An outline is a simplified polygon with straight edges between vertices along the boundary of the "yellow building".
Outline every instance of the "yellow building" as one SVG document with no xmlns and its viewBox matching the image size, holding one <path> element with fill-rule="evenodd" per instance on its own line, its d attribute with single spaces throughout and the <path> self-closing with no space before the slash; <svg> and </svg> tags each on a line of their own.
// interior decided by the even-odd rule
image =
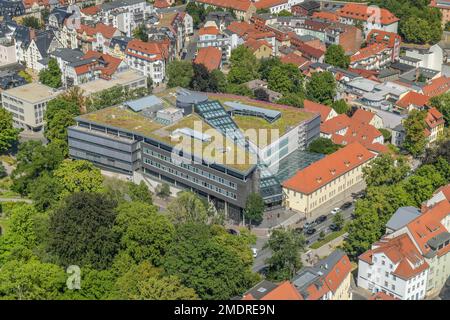
<svg viewBox="0 0 450 320">
<path fill-rule="evenodd" d="M 268 58 L 272 55 L 273 50 L 271 45 L 265 40 L 261 40 L 249 39 L 244 43 L 244 47 L 245 46 L 251 50 L 257 59 Z"/>
<path fill-rule="evenodd" d="M 445 122 L 442 114 L 435 108 L 432 108 L 428 110 L 425 120 L 427 127 L 425 130 L 425 133 L 428 139 L 428 144 L 430 144 L 437 140 L 443 133 L 444 128 L 444 124 Z"/>
<path fill-rule="evenodd" d="M 287 208 L 304 213 L 307 218 L 312 218 L 312 212 L 323 204 L 328 203 L 332 204 L 336 198 L 350 188 L 363 181 L 363 174 L 362 170 L 376 155 L 357 142 L 355 142 L 344 147 L 332 154 L 327 156 L 302 170 L 298 171 L 293 177 L 283 182 L 283 188 L 285 196 L 284 204 Z"/>
</svg>

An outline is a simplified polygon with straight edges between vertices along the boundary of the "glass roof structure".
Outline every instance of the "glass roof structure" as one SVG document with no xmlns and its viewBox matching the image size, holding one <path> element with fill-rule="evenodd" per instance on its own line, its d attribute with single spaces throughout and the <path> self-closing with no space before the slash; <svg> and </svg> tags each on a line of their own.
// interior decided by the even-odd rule
<svg viewBox="0 0 450 320">
<path fill-rule="evenodd" d="M 223 103 L 227 106 L 231 108 L 233 113 L 243 115 L 252 116 L 256 116 L 264 119 L 271 123 L 275 121 L 281 117 L 281 112 L 274 110 L 266 109 L 248 105 L 237 102 L 228 101 L 228 102 Z"/>
</svg>

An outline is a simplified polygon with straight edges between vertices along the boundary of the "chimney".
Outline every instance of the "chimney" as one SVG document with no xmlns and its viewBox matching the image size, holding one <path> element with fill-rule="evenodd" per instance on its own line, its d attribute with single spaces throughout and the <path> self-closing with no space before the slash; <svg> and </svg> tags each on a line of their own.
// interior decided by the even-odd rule
<svg viewBox="0 0 450 320">
<path fill-rule="evenodd" d="M 347 159 L 345 162 L 344 160 L 344 164 L 347 166 L 345 167 L 349 167 L 350 163 Z"/>
<path fill-rule="evenodd" d="M 322 177 L 317 177 L 316 179 L 317 183 L 321 183 L 322 181 Z"/>
<path fill-rule="evenodd" d="M 357 155 L 358 159 L 361 160 L 362 160 L 363 156 L 361 153 Z"/>
</svg>

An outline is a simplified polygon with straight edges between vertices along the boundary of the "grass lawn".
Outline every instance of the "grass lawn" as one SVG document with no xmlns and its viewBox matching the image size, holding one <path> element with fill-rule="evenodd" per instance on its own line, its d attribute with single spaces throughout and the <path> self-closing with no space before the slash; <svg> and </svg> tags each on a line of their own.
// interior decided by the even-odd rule
<svg viewBox="0 0 450 320">
<path fill-rule="evenodd" d="M 321 247 L 331 241 L 346 233 L 346 228 L 344 228 L 339 231 L 333 232 L 329 234 L 322 240 L 318 241 L 314 243 L 309 247 L 312 249 L 317 249 Z"/>
<path fill-rule="evenodd" d="M 16 162 L 15 158 L 11 157 L 13 156 L 7 155 L 0 155 L 0 161 L 4 162 L 9 165 L 11 166 L 15 164 Z"/>
</svg>

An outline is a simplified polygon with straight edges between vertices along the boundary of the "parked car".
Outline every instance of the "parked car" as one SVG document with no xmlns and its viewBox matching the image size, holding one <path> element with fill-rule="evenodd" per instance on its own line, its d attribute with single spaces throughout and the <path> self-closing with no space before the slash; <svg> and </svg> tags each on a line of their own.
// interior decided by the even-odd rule
<svg viewBox="0 0 450 320">
<path fill-rule="evenodd" d="M 307 229 L 313 226 L 314 226 L 315 222 L 306 222 L 303 227 L 303 229 Z"/>
<path fill-rule="evenodd" d="M 322 215 L 318 217 L 315 221 L 316 224 L 319 224 L 325 221 L 326 219 L 327 221 L 327 217 L 324 215 Z"/>
<path fill-rule="evenodd" d="M 313 235 L 316 231 L 316 229 L 314 228 L 309 228 L 304 232 L 308 235 Z"/>
<path fill-rule="evenodd" d="M 333 231 L 339 231 L 339 227 L 335 224 L 331 224 L 329 227 L 330 230 Z"/>
<path fill-rule="evenodd" d="M 237 230 L 233 229 L 227 229 L 227 232 L 232 235 L 238 235 L 239 233 Z"/>
<path fill-rule="evenodd" d="M 258 253 L 258 249 L 256 248 L 251 248 L 252 252 L 254 258 L 256 258 Z"/>
<path fill-rule="evenodd" d="M 348 202 L 344 203 L 341 207 L 342 211 L 343 210 L 350 208 L 352 206 L 352 202 Z"/>
<path fill-rule="evenodd" d="M 337 208 L 334 208 L 331 212 L 332 215 L 334 215 L 339 212 L 341 211 L 341 209 L 336 207 Z"/>
</svg>

